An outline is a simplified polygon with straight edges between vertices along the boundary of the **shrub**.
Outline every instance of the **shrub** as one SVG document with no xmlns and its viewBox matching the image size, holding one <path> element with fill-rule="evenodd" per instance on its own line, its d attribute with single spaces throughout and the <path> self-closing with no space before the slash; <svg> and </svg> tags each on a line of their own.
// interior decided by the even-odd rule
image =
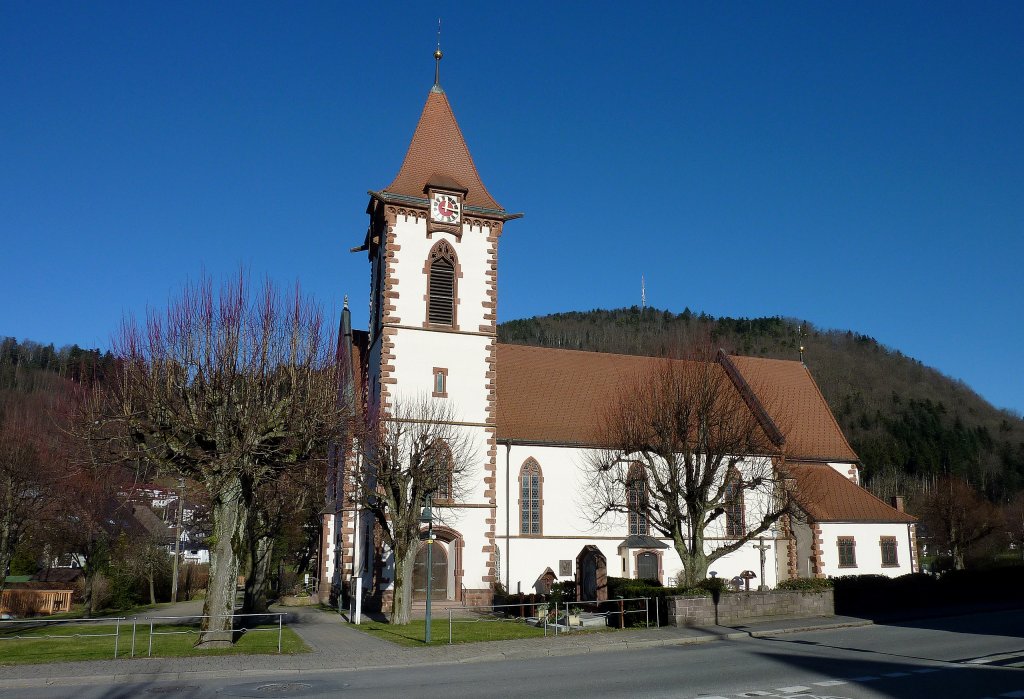
<svg viewBox="0 0 1024 699">
<path fill-rule="evenodd" d="M 826 578 L 795 578 L 782 581 L 777 585 L 777 589 L 781 590 L 796 591 L 807 591 L 818 592 L 834 588 L 832 579 Z"/>
</svg>

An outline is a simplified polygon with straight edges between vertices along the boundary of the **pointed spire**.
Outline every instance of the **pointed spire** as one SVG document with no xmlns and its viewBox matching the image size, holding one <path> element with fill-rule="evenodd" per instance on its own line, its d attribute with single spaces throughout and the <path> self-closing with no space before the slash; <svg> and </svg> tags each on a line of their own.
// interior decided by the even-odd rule
<svg viewBox="0 0 1024 699">
<path fill-rule="evenodd" d="M 479 175 L 445 93 L 437 85 L 430 90 L 419 121 L 399 172 L 384 192 L 406 196 L 422 198 L 429 182 L 446 181 L 451 188 L 467 190 L 465 201 L 466 205 L 498 210 L 503 210 L 486 189 Z"/>
<path fill-rule="evenodd" d="M 443 92 L 443 90 L 440 86 L 439 75 L 440 60 L 444 57 L 440 47 L 441 27 L 441 18 L 438 19 L 437 44 L 434 54 L 435 62 L 435 72 L 434 83 L 432 89 L 435 92 Z"/>
</svg>

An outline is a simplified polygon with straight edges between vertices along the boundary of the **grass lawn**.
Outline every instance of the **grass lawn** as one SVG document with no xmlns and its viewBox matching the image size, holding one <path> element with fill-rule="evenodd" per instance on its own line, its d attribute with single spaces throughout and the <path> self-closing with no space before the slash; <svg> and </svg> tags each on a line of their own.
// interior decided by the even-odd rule
<svg viewBox="0 0 1024 699">
<path fill-rule="evenodd" d="M 46 627 L 24 628 L 29 625 L 0 625 L 0 665 L 41 663 L 69 661 L 113 659 L 115 638 L 111 635 L 95 637 L 87 634 L 114 634 L 116 626 L 112 624 L 54 624 Z M 153 657 L 168 657 L 277 653 L 277 624 L 257 627 L 268 631 L 251 631 L 242 635 L 233 647 L 221 649 L 199 650 L 192 647 L 197 638 L 196 626 L 154 626 L 154 632 L 183 631 L 180 635 L 153 635 Z M 308 652 L 308 648 L 290 628 L 284 627 L 282 635 L 282 653 L 289 654 Z M 130 658 L 132 643 L 132 625 L 123 623 L 120 628 L 120 637 L 118 641 L 118 658 Z M 136 628 L 135 657 L 146 657 L 150 640 L 148 624 L 139 623 Z M 62 638 L 45 638 L 58 635 Z M 23 638 L 11 638 L 16 635 Z"/>
<path fill-rule="evenodd" d="M 452 643 L 468 643 L 540 637 L 544 636 L 544 629 L 516 621 L 475 620 L 455 619 L 452 628 Z M 355 628 L 374 636 L 405 646 L 416 647 L 424 647 L 425 620 L 415 620 L 405 625 L 394 625 L 383 622 L 363 622 Z M 432 621 L 432 639 L 430 645 L 448 645 L 448 619 L 438 619 Z M 573 634 L 598 632 L 612 629 L 595 629 L 587 631 L 574 631 Z M 549 630 L 548 635 L 552 635 L 553 631 Z"/>
</svg>

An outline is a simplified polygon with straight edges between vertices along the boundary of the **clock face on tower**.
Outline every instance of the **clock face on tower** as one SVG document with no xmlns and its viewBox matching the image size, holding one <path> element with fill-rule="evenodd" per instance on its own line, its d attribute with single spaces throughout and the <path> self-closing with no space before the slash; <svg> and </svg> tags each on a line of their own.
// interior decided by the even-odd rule
<svg viewBox="0 0 1024 699">
<path fill-rule="evenodd" d="M 460 222 L 461 212 L 459 197 L 449 194 L 434 192 L 431 205 L 431 217 L 434 222 L 448 224 L 457 224 Z"/>
</svg>

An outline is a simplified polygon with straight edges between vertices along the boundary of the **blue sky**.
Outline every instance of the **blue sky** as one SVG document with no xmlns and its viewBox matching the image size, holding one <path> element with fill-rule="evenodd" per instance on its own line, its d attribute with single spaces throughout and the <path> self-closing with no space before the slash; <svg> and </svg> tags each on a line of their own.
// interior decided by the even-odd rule
<svg viewBox="0 0 1024 699">
<path fill-rule="evenodd" d="M 1024 249 L 1024 11 L 1022 3 L 553 3 L 316 3 L 16 2 L 0 1 L 0 335 L 105 347 L 123 314 L 159 306 L 204 270 L 221 277 L 244 265 L 254 276 L 295 281 L 335 313 L 349 293 L 358 326 L 365 326 L 369 274 L 365 256 L 347 252 L 365 233 L 366 190 L 385 187 L 397 171 L 432 80 L 436 18 L 444 18 L 442 80 L 484 180 L 500 203 L 527 216 L 508 225 L 501 242 L 499 319 L 638 304 L 643 273 L 650 305 L 733 316 L 783 315 L 862 332 L 969 384 L 998 406 L 1024 411 L 1024 285 L 1020 270 Z"/>
</svg>

